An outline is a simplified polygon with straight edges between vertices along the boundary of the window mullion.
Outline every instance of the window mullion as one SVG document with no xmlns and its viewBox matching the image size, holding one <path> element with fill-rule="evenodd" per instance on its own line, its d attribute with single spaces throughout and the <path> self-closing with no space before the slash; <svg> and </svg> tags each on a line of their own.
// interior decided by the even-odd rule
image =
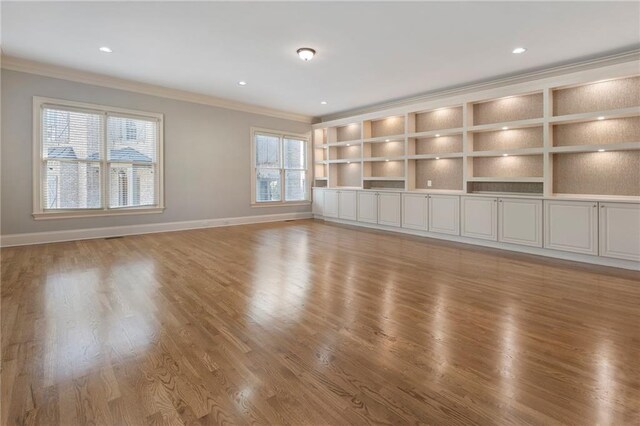
<svg viewBox="0 0 640 426">
<path fill-rule="evenodd" d="M 109 189 L 108 180 L 109 172 L 108 149 L 108 113 L 105 112 L 103 116 L 102 143 L 102 147 L 101 188 L 102 192 L 101 197 L 102 210 L 108 210 L 109 206 Z"/>
</svg>

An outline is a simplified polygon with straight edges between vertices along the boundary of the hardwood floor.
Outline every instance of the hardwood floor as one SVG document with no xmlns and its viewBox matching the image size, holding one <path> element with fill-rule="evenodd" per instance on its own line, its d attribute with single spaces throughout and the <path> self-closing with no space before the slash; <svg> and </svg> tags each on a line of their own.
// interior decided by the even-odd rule
<svg viewBox="0 0 640 426">
<path fill-rule="evenodd" d="M 640 424 L 640 273 L 552 260 L 507 252 L 306 220 L 287 223 L 242 226 L 2 249 L 2 424 L 294 424 L 426 423 L 431 424 Z"/>
</svg>

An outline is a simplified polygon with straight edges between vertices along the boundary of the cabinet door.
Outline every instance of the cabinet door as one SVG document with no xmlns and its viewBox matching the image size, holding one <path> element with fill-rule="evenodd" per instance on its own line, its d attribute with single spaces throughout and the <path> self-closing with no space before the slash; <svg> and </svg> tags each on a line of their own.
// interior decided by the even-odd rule
<svg viewBox="0 0 640 426">
<path fill-rule="evenodd" d="M 498 240 L 502 242 L 538 247 L 542 247 L 542 200 L 500 198 L 498 204 Z"/>
<path fill-rule="evenodd" d="M 497 241 L 497 198 L 471 197 L 461 197 L 462 203 L 462 221 L 461 236 Z"/>
<path fill-rule="evenodd" d="M 429 209 L 428 210 L 428 230 L 431 232 L 459 235 L 459 197 L 448 195 L 429 195 L 428 200 Z"/>
<path fill-rule="evenodd" d="M 376 192 L 358 192 L 358 215 L 357 220 L 361 222 L 372 223 L 377 223 L 378 217 L 378 197 Z"/>
<path fill-rule="evenodd" d="M 388 226 L 400 227 L 401 223 L 401 194 L 397 193 L 390 193 L 380 192 L 378 196 L 378 224 Z"/>
<path fill-rule="evenodd" d="M 544 223 L 545 235 L 544 248 L 594 255 L 598 254 L 597 234 L 598 226 L 598 212 L 597 203 L 593 202 L 571 201 L 545 201 L 544 206 L 545 212 Z"/>
<path fill-rule="evenodd" d="M 402 227 L 405 228 L 427 231 L 427 218 L 428 200 L 427 195 L 415 194 L 402 194 Z"/>
<path fill-rule="evenodd" d="M 351 191 L 339 190 L 339 201 L 338 205 L 339 207 L 338 212 L 339 212 L 338 216 L 340 219 L 351 220 L 357 220 L 357 195 L 356 191 Z"/>
<path fill-rule="evenodd" d="M 600 224 L 599 229 L 600 255 L 602 256 L 635 261 L 640 261 L 640 204 L 614 203 L 600 203 L 600 209 L 599 218 Z"/>
<path fill-rule="evenodd" d="M 337 218 L 338 214 L 339 195 L 337 190 L 324 190 L 324 198 L 323 211 L 324 217 Z"/>
<path fill-rule="evenodd" d="M 315 215 L 322 216 L 324 207 L 324 189 L 317 188 L 313 188 L 313 192 L 312 213 Z"/>
</svg>

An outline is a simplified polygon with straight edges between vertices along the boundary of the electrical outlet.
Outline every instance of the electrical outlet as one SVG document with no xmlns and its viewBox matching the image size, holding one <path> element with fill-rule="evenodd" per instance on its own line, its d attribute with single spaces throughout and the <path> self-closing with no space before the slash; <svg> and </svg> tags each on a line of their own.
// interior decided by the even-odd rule
<svg viewBox="0 0 640 426">
<path fill-rule="evenodd" d="M 427 182 L 427 187 L 432 187 L 432 182 L 433 181 L 429 180 Z"/>
</svg>

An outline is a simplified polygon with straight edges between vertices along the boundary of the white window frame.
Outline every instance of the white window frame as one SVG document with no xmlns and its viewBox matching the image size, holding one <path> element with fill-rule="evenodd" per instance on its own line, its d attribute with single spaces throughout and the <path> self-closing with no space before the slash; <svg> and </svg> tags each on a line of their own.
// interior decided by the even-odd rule
<svg viewBox="0 0 640 426">
<path fill-rule="evenodd" d="M 288 206 L 303 205 L 308 205 L 311 203 L 310 196 L 311 187 L 310 160 L 310 133 L 302 134 L 255 127 L 251 127 L 250 131 L 251 159 L 251 207 L 258 207 Z M 281 201 L 270 201 L 262 202 L 256 200 L 256 180 L 257 168 L 256 163 L 255 140 L 256 134 L 263 134 L 275 136 L 280 138 L 280 187 Z M 285 177 L 284 154 L 284 139 L 288 138 L 305 141 L 305 200 L 286 201 L 286 186 L 284 181 Z"/>
<path fill-rule="evenodd" d="M 68 218 L 162 213 L 165 209 L 164 202 L 164 151 L 163 147 L 164 117 L 161 113 L 146 112 L 80 102 L 35 96 L 33 96 L 33 216 L 36 220 L 47 219 L 59 219 Z M 104 114 L 103 128 L 104 140 L 103 157 L 100 161 L 101 167 L 101 199 L 102 207 L 96 208 L 61 209 L 45 209 L 42 178 L 43 148 L 43 116 L 42 112 L 44 107 L 60 107 L 64 109 L 75 109 L 81 112 Z M 156 121 L 158 139 L 155 181 L 156 198 L 157 204 L 151 206 L 109 207 L 108 184 L 109 161 L 105 153 L 108 145 L 106 132 L 107 120 L 108 115 Z"/>
</svg>

